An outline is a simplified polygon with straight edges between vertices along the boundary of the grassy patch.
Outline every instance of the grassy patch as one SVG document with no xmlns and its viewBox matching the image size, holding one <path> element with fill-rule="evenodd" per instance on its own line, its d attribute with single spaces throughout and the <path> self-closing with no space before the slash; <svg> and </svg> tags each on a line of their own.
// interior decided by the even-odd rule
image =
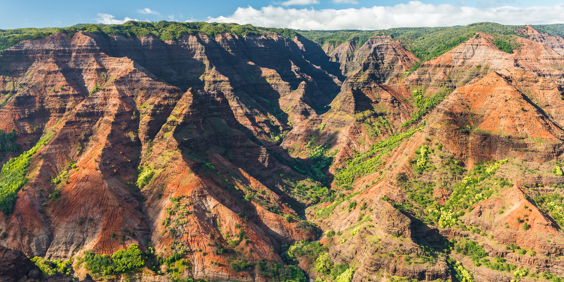
<svg viewBox="0 0 564 282">
<path fill-rule="evenodd" d="M 328 151 L 328 147 L 325 145 L 321 145 L 317 147 L 308 152 L 307 156 L 312 165 L 310 167 L 314 176 L 315 176 L 316 180 L 326 185 L 328 184 L 327 179 L 325 173 L 333 163 L 333 158 L 337 152 L 336 150 L 330 153 Z"/>
<path fill-rule="evenodd" d="M 111 256 L 94 254 L 92 251 L 84 251 L 84 257 L 79 260 L 79 263 L 84 263 L 86 268 L 94 274 L 109 275 L 114 275 L 136 271 L 145 267 L 144 254 L 139 250 L 138 246 L 133 244 L 127 249 L 118 251 Z"/>
<path fill-rule="evenodd" d="M 536 196 L 533 199 L 539 209 L 540 209 L 544 212 L 549 214 L 556 222 L 559 226 L 564 227 L 564 197 L 557 193 L 547 193 L 547 194 Z"/>
<path fill-rule="evenodd" d="M 346 165 L 338 170 L 335 175 L 335 179 L 338 185 L 342 185 L 351 184 L 357 178 L 377 171 L 381 164 L 381 157 L 385 154 L 391 151 L 402 143 L 404 139 L 411 137 L 413 134 L 422 129 L 422 127 L 407 132 L 390 136 L 388 139 L 375 143 L 366 153 L 356 154 L 352 159 L 348 160 Z"/>
<path fill-rule="evenodd" d="M 444 228 L 455 226 L 458 222 L 458 218 L 464 215 L 466 210 L 473 206 L 474 204 L 487 199 L 496 191 L 489 185 L 479 185 L 486 179 L 494 175 L 498 168 L 503 164 L 507 163 L 509 160 L 503 160 L 501 161 L 495 162 L 486 167 L 486 164 L 481 163 L 477 163 L 474 168 L 461 182 L 457 183 L 451 195 L 446 204 L 439 210 L 429 210 L 428 212 L 434 215 L 438 220 L 439 227 Z M 502 181 L 498 183 L 501 187 L 512 184 Z"/>
<path fill-rule="evenodd" d="M 307 280 L 305 275 L 302 270 L 297 267 L 293 265 L 283 265 L 277 262 L 269 261 L 263 261 L 258 264 L 258 273 L 262 276 L 266 277 L 268 281 L 283 282 L 306 282 Z"/>
<path fill-rule="evenodd" d="M 408 121 L 403 124 L 400 128 L 408 127 L 419 120 L 446 98 L 453 90 L 447 87 L 442 89 L 436 94 L 431 97 L 427 97 L 427 98 L 423 96 L 422 90 L 418 89 L 413 91 L 413 96 L 416 102 L 417 110 L 412 114 L 412 118 Z"/>
<path fill-rule="evenodd" d="M 49 275 L 63 274 L 70 275 L 72 271 L 72 266 L 73 260 L 71 259 L 66 261 L 56 260 L 50 260 L 45 258 L 39 257 L 30 258 L 39 268 L 44 274 Z"/>
<path fill-rule="evenodd" d="M 27 184 L 27 169 L 31 162 L 34 154 L 47 142 L 51 139 L 54 134 L 50 134 L 38 142 L 34 147 L 15 158 L 10 159 L 2 168 L 0 175 L 0 210 L 6 215 L 13 213 L 15 202 L 17 199 L 17 192 Z"/>
<path fill-rule="evenodd" d="M 149 167 L 146 167 L 141 169 L 141 173 L 139 175 L 136 183 L 137 183 L 138 188 L 142 188 L 150 182 L 154 175 L 154 171 Z"/>
</svg>

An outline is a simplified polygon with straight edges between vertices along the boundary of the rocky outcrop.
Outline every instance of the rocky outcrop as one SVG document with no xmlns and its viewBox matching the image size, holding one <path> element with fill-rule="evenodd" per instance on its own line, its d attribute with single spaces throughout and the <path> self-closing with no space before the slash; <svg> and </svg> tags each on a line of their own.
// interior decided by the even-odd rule
<svg viewBox="0 0 564 282">
<path fill-rule="evenodd" d="M 33 262 L 30 261 L 22 252 L 8 249 L 0 245 L 0 280 L 2 281 L 11 282 L 20 281 L 20 279 L 27 279 L 29 274 L 32 276 L 41 277 L 40 272 Z"/>
<path fill-rule="evenodd" d="M 346 42 L 336 47 L 329 54 L 332 60 L 340 64 L 340 68 L 343 75 L 349 76 L 358 71 L 365 72 L 369 69 L 373 72 L 381 72 L 376 81 L 382 83 L 395 76 L 409 69 L 415 61 L 419 61 L 416 57 L 401 46 L 399 42 L 392 40 L 390 37 L 377 35 L 369 39 L 366 43 L 361 46 L 356 46 L 355 43 Z"/>
</svg>

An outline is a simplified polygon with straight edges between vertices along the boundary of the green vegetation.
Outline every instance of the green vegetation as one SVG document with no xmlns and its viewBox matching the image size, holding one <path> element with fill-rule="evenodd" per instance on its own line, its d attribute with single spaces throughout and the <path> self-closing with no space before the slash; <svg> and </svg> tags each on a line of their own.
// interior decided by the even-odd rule
<svg viewBox="0 0 564 282">
<path fill-rule="evenodd" d="M 0 29 L 0 52 L 10 47 L 11 47 L 24 40 L 31 40 L 43 38 L 57 32 L 58 28 L 19 28 L 21 29 L 5 30 Z"/>
<path fill-rule="evenodd" d="M 325 171 L 327 171 L 333 162 L 333 158 L 337 152 L 336 150 L 328 154 L 328 147 L 325 145 L 321 145 L 314 148 L 307 154 L 308 160 L 312 163 L 311 168 L 313 174 L 315 179 L 319 181 L 325 185 L 328 185 L 327 179 L 325 175 Z"/>
<path fill-rule="evenodd" d="M 152 169 L 148 167 L 144 168 L 141 168 L 141 172 L 138 177 L 137 181 L 137 185 L 140 189 L 142 188 L 149 183 L 149 181 L 153 178 L 154 174 L 154 173 Z"/>
<path fill-rule="evenodd" d="M 56 186 L 61 183 L 66 183 L 70 177 L 68 171 L 63 171 L 55 177 L 53 178 L 51 178 L 51 184 L 54 186 Z"/>
<path fill-rule="evenodd" d="M 267 261 L 262 261 L 258 265 L 259 274 L 267 278 L 268 281 L 281 282 L 306 282 L 307 280 L 305 275 L 302 270 L 297 267 L 293 265 L 286 266 L 281 264 L 277 262 Z"/>
<path fill-rule="evenodd" d="M 433 171 L 437 170 L 447 175 L 454 180 L 461 179 L 466 172 L 458 160 L 456 160 L 451 156 L 446 158 L 440 152 L 437 159 L 437 152 L 442 151 L 443 146 L 439 143 L 424 145 L 415 151 L 415 157 L 410 162 L 416 177 L 410 177 L 405 173 L 399 173 L 396 177 L 397 182 L 405 192 L 407 197 L 407 201 L 398 202 L 392 201 L 385 196 L 381 199 L 388 201 L 397 209 L 405 213 L 409 213 L 427 224 L 437 224 L 437 220 L 440 218 L 437 212 L 441 210 L 441 204 L 439 200 L 444 193 L 450 191 L 454 188 L 456 182 L 441 183 L 422 181 L 418 180 L 417 175 L 425 171 Z M 493 181 L 482 184 L 485 185 L 490 185 Z M 505 183 L 502 179 L 499 183 Z"/>
<path fill-rule="evenodd" d="M 322 281 L 335 281 L 350 282 L 356 269 L 346 264 L 339 264 L 337 265 L 329 259 L 328 252 L 328 247 L 318 242 L 313 242 L 299 241 L 290 247 L 285 254 L 285 257 L 289 264 L 298 264 L 298 258 L 314 262 L 314 266 L 318 274 L 323 277 Z"/>
<path fill-rule="evenodd" d="M 167 260 L 167 272 L 174 278 L 178 278 L 184 274 L 184 270 L 188 269 L 191 265 L 190 261 L 186 259 L 178 259 L 173 262 L 168 262 Z"/>
<path fill-rule="evenodd" d="M 338 31 L 307 31 L 299 30 L 298 32 L 305 37 L 317 43 L 322 47 L 326 45 L 332 45 L 336 47 L 346 42 L 350 42 L 359 47 L 365 44 L 375 33 L 375 31 L 357 31 L 353 30 L 347 31 L 348 30 Z"/>
<path fill-rule="evenodd" d="M 466 239 L 461 239 L 455 246 L 455 251 L 469 257 L 474 261 L 477 261 L 487 256 L 487 254 L 485 250 L 479 245 L 474 241 Z"/>
<path fill-rule="evenodd" d="M 383 31 L 383 33 L 408 44 L 408 49 L 423 61 L 426 61 L 439 56 L 445 53 L 474 36 L 479 32 L 495 35 L 516 35 L 516 31 L 523 26 L 509 26 L 485 22 L 487 23 L 477 23 L 464 26 L 429 28 L 396 28 Z"/>
<path fill-rule="evenodd" d="M 332 214 L 337 206 L 345 201 L 347 201 L 358 194 L 358 192 L 357 192 L 347 196 L 343 195 L 345 194 L 341 194 L 336 198 L 332 204 L 324 208 L 318 209 L 315 213 L 315 215 L 320 217 L 323 218 L 327 218 L 332 215 Z M 350 213 L 351 204 L 355 202 L 351 202 L 350 204 L 349 202 L 349 211 Z M 355 205 L 357 204 L 352 204 Z"/>
<path fill-rule="evenodd" d="M 554 169 L 553 168 L 552 173 L 554 173 L 558 176 L 563 176 L 564 173 L 563 172 L 561 167 L 557 165 L 556 165 Z"/>
<path fill-rule="evenodd" d="M 516 270 L 515 271 L 513 275 L 516 280 L 516 281 L 520 281 L 521 278 L 525 277 L 529 274 L 529 270 L 525 268 L 520 268 Z"/>
<path fill-rule="evenodd" d="M 489 185 L 479 185 L 481 182 L 494 175 L 498 168 L 503 164 L 507 163 L 508 160 L 503 160 L 494 163 L 487 167 L 482 163 L 477 163 L 472 171 L 460 182 L 456 184 L 455 188 L 447 202 L 440 210 L 429 210 L 428 212 L 438 219 L 439 227 L 446 228 L 454 226 L 458 224 L 458 218 L 466 213 L 464 211 L 474 205 L 474 204 L 487 199 L 496 191 Z M 511 184 L 501 181 L 497 184 L 502 187 Z"/>
<path fill-rule="evenodd" d="M 544 212 L 549 214 L 556 222 L 559 226 L 564 227 L 564 197 L 557 193 L 547 193 L 547 194 L 536 196 L 533 199 L 538 208 Z"/>
<path fill-rule="evenodd" d="M 366 152 L 361 154 L 357 154 L 347 162 L 346 166 L 338 170 L 335 175 L 335 180 L 338 185 L 344 185 L 352 183 L 357 178 L 377 171 L 381 163 L 381 157 L 385 154 L 390 152 L 402 143 L 404 139 L 411 137 L 416 132 L 423 128 L 418 128 L 413 130 L 391 136 L 387 139 L 376 143 Z"/>
<path fill-rule="evenodd" d="M 500 50 L 507 53 L 513 53 L 513 48 L 512 50 L 511 45 L 509 42 L 502 40 L 497 39 L 495 40 L 494 40 L 493 44 Z"/>
<path fill-rule="evenodd" d="M 436 94 L 428 98 L 424 97 L 422 91 L 419 89 L 414 90 L 413 93 L 417 108 L 417 110 L 413 112 L 412 117 L 410 120 L 403 124 L 400 128 L 412 126 L 411 125 L 415 122 L 419 120 L 424 116 L 431 110 L 443 101 L 453 90 L 447 87 L 442 89 Z"/>
<path fill-rule="evenodd" d="M 262 35 L 269 33 L 275 33 L 288 38 L 292 39 L 298 34 L 294 31 L 289 29 L 265 28 L 261 28 L 250 25 L 244 25 L 220 23 L 192 22 L 172 22 L 162 21 L 154 23 L 130 21 L 120 25 L 110 25 L 94 24 L 78 25 L 66 28 L 44 28 L 40 29 L 32 28 L 8 30 L 0 30 L 0 51 L 13 46 L 22 41 L 43 38 L 58 32 L 71 36 L 76 32 L 81 31 L 105 36 L 114 35 L 119 35 L 131 38 L 137 38 L 150 35 L 157 37 L 164 41 L 167 40 L 177 40 L 185 35 L 195 35 L 201 33 L 208 35 L 213 39 L 218 35 L 224 33 L 229 33 L 233 35 L 242 36 Z"/>
<path fill-rule="evenodd" d="M 243 271 L 255 265 L 254 263 L 248 263 L 247 261 L 243 260 L 238 260 L 236 261 L 232 261 L 230 264 L 231 269 L 237 272 Z"/>
<path fill-rule="evenodd" d="M 345 271 L 338 276 L 336 277 L 335 282 L 351 282 L 355 271 L 355 269 L 351 268 L 347 268 Z"/>
<path fill-rule="evenodd" d="M 14 206 L 17 199 L 17 192 L 26 185 L 27 181 L 26 174 L 27 176 L 27 169 L 31 162 L 33 156 L 45 143 L 51 139 L 54 134 L 51 134 L 40 140 L 34 147 L 25 152 L 18 157 L 10 159 L 2 168 L 0 175 L 0 210 L 6 215 L 13 213 Z"/>
<path fill-rule="evenodd" d="M 548 272 L 543 272 L 541 275 L 541 277 L 552 282 L 564 282 L 564 278 L 553 274 Z"/>
<path fill-rule="evenodd" d="M 511 54 L 513 53 L 513 50 L 519 50 L 521 46 L 522 45 L 515 41 L 515 37 L 513 36 L 503 35 L 499 35 L 494 38 L 493 44 L 501 51 Z"/>
<path fill-rule="evenodd" d="M 334 264 L 329 258 L 328 253 L 321 253 L 315 262 L 315 268 L 317 272 L 317 273 L 322 274 L 330 274 L 330 273 L 334 266 Z"/>
<path fill-rule="evenodd" d="M 421 174 L 423 172 L 429 167 L 429 146 L 425 145 L 422 145 L 416 152 L 417 155 L 419 155 L 416 162 L 417 168 L 417 173 Z"/>
<path fill-rule="evenodd" d="M 363 124 L 364 124 L 367 131 L 372 138 L 383 136 L 384 134 L 393 132 L 393 127 L 388 118 L 384 116 L 378 116 L 376 117 L 372 116 L 364 117 L 359 119 L 359 115 L 362 115 L 367 112 L 375 113 L 371 111 L 367 111 L 355 115 L 355 118 Z"/>
<path fill-rule="evenodd" d="M 300 183 L 295 186 L 295 191 L 297 196 L 301 199 L 303 199 L 311 203 L 325 202 L 330 201 L 334 198 L 334 193 L 326 187 L 322 186 L 318 184 L 313 184 L 309 185 L 302 183 Z"/>
<path fill-rule="evenodd" d="M 72 271 L 72 266 L 73 260 L 71 259 L 64 262 L 60 260 L 50 260 L 45 258 L 39 257 L 35 257 L 30 260 L 35 263 L 44 274 L 49 275 L 63 274 L 70 275 Z"/>
<path fill-rule="evenodd" d="M 531 25 L 531 27 L 540 32 L 545 32 L 549 34 L 564 37 L 564 24 L 553 24 L 549 25 Z"/>
<path fill-rule="evenodd" d="M 139 270 L 145 267 L 144 254 L 139 249 L 137 245 L 133 244 L 128 249 L 119 251 L 115 253 L 110 257 L 106 255 L 100 255 L 96 254 L 91 251 L 84 251 L 84 257 L 79 260 L 79 263 L 85 263 L 85 267 L 94 274 L 109 275 L 115 275 Z"/>
<path fill-rule="evenodd" d="M 462 282 L 473 282 L 474 280 L 473 276 L 470 273 L 467 269 L 465 269 L 463 265 L 458 261 L 456 262 L 449 258 L 447 261 L 452 274 L 457 281 Z"/>
<path fill-rule="evenodd" d="M 5 131 L 0 130 L 0 152 L 3 153 L 16 153 L 20 151 L 20 147 L 16 142 L 17 136 L 15 131 L 13 130 L 8 133 L 3 132 Z"/>
<path fill-rule="evenodd" d="M 447 52 L 460 44 L 476 35 L 478 32 L 490 34 L 497 36 L 501 35 L 506 36 L 515 36 L 517 30 L 524 26 L 509 26 L 486 22 L 484 23 L 478 23 L 465 26 L 422 28 L 394 28 L 386 30 L 376 31 L 348 31 L 344 32 L 328 31 L 298 31 L 304 36 L 316 42 L 322 46 L 328 42 L 341 43 L 352 39 L 356 37 L 360 39 L 368 36 L 379 35 L 390 36 L 394 39 L 404 43 L 406 48 L 423 61 L 426 61 L 437 57 Z M 560 25 L 547 25 L 539 28 L 555 35 L 564 34 L 564 28 Z M 364 41 L 358 40 L 359 44 Z"/>
<path fill-rule="evenodd" d="M 306 257 L 310 258 L 314 261 L 323 253 L 328 253 L 328 247 L 321 244 L 322 243 L 316 242 L 299 241 L 292 245 L 285 254 L 286 260 L 290 263 L 297 264 L 298 262 L 297 257 Z"/>
</svg>

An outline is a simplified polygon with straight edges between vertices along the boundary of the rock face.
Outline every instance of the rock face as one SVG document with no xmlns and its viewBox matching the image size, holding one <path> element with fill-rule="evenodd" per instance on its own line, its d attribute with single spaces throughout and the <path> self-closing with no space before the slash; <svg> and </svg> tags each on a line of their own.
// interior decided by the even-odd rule
<svg viewBox="0 0 564 282">
<path fill-rule="evenodd" d="M 27 276 L 28 273 L 35 271 L 37 276 L 40 274 L 39 269 L 20 251 L 11 250 L 4 247 L 0 246 L 0 280 L 8 282 L 17 281 Z"/>
<path fill-rule="evenodd" d="M 25 165 L 16 189 L 17 199 L 0 214 L 0 280 L 65 281 L 67 275 L 44 277 L 27 257 L 39 256 L 59 260 L 73 259 L 74 276 L 84 278 L 88 272 L 99 280 L 136 279 L 146 281 L 163 281 L 184 278 L 230 281 L 306 280 L 298 265 L 312 279 L 327 281 L 394 281 L 400 277 L 427 281 L 459 279 L 468 273 L 475 281 L 510 280 L 522 274 L 528 279 L 548 279 L 564 275 L 564 268 L 557 257 L 564 255 L 562 177 L 564 105 L 563 94 L 564 39 L 526 27 L 518 31 L 529 38 L 513 37 L 520 47 L 508 54 L 496 48 L 494 35 L 479 33 L 443 55 L 419 65 L 421 61 L 391 37 L 375 36 L 359 47 L 350 42 L 326 50 L 300 35 L 288 38 L 268 32 L 261 35 L 240 36 L 224 33 L 213 37 L 203 34 L 184 35 L 177 40 L 163 41 L 153 35 L 134 37 L 76 32 L 22 42 L 0 53 L 0 130 L 16 132 L 21 152 L 6 155 Z M 123 277 L 99 274 L 81 260 L 87 251 L 110 256 L 135 244 L 145 255 L 145 269 Z M 13 164 L 4 159 L 0 187 L 5 193 Z"/>
</svg>

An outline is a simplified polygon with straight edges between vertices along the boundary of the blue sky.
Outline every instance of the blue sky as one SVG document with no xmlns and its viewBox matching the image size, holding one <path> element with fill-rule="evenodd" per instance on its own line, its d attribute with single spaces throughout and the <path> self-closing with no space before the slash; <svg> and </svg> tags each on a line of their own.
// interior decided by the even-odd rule
<svg viewBox="0 0 564 282">
<path fill-rule="evenodd" d="M 491 21 L 508 24 L 564 23 L 564 5 L 562 1 L 548 0 L 525 1 L 521 0 L 475 0 L 455 1 L 433 0 L 403 1 L 381 0 L 282 0 L 278 1 L 240 0 L 182 0 L 173 1 L 123 0 L 74 1 L 66 0 L 53 1 L 37 0 L 0 0 L 0 29 L 9 29 L 21 27 L 65 27 L 80 23 L 120 23 L 130 19 L 148 21 L 172 20 L 179 21 L 204 21 L 250 23 L 261 26 L 299 28 L 297 29 L 378 29 L 403 26 L 447 26 L 485 21 Z"/>
</svg>

